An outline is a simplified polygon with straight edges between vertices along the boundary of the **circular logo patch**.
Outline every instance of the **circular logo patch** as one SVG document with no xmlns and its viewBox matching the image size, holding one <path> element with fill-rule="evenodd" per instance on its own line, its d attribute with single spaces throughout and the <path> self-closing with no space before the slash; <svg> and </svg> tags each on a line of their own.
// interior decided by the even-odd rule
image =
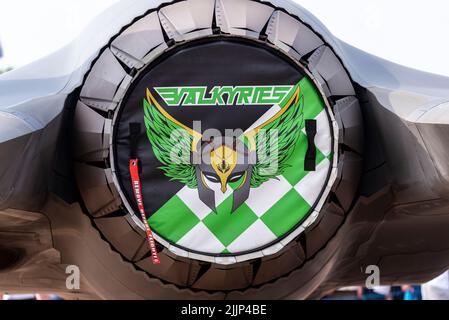
<svg viewBox="0 0 449 320">
<path fill-rule="evenodd" d="M 223 37 L 194 41 L 171 49 L 148 66 L 136 79 L 120 110 L 114 129 L 114 155 L 117 176 L 128 202 L 136 209 L 128 166 L 130 157 L 138 158 L 141 165 L 140 176 L 142 193 L 149 224 L 157 237 L 181 249 L 204 255 L 239 255 L 261 250 L 280 241 L 299 226 L 313 210 L 326 185 L 331 167 L 332 147 L 332 136 L 326 107 L 314 83 L 299 66 L 276 50 L 252 41 Z M 130 127 L 137 131 L 130 135 Z"/>
</svg>

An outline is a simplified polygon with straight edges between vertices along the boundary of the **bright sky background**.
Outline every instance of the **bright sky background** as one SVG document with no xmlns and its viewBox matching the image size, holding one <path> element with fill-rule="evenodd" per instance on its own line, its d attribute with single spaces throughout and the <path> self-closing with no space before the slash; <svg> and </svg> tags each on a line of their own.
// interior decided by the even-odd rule
<svg viewBox="0 0 449 320">
<path fill-rule="evenodd" d="M 443 0 L 295 0 L 300 4 L 317 16 L 337 37 L 361 49 L 398 63 L 422 70 L 449 76 L 449 1 Z M 0 68 L 8 66 L 18 67 L 38 59 L 56 50 L 72 40 L 90 20 L 118 0 L 0 0 L 0 38 L 4 51 L 4 58 L 0 60 Z"/>
</svg>

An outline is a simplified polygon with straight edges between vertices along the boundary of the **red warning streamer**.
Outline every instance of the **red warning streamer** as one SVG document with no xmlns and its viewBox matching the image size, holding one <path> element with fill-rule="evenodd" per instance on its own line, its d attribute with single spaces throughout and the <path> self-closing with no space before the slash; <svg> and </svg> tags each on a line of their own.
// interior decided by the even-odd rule
<svg viewBox="0 0 449 320">
<path fill-rule="evenodd" d="M 142 195 L 141 191 L 141 187 L 138 169 L 138 159 L 130 159 L 130 171 L 133 188 L 134 194 L 138 207 L 140 213 L 146 230 L 147 238 L 150 248 L 152 259 L 152 264 L 160 264 L 160 261 L 156 247 L 155 241 L 151 230 L 148 223 L 144 207 Z"/>
</svg>

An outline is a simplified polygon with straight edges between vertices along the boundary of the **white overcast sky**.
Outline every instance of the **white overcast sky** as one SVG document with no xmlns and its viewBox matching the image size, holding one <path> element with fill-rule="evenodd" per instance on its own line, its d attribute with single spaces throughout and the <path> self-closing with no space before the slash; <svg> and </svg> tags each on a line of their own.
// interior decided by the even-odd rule
<svg viewBox="0 0 449 320">
<path fill-rule="evenodd" d="M 330 30 L 336 36 L 358 48 L 398 63 L 422 70 L 449 76 L 449 1 L 444 0 L 295 0 L 318 17 Z M 0 67 L 10 66 L 18 67 L 38 59 L 56 50 L 72 40 L 96 15 L 118 0 L 0 0 L 0 38 L 4 51 L 4 57 L 0 61 Z"/>
</svg>

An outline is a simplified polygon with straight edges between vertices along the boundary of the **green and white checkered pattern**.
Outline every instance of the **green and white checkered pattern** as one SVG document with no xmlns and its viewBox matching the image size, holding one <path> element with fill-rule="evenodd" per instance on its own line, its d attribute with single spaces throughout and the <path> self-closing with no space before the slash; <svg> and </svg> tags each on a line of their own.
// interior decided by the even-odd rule
<svg viewBox="0 0 449 320">
<path fill-rule="evenodd" d="M 306 217 L 317 200 L 326 182 L 328 173 L 331 167 L 332 142 L 330 124 L 325 110 L 325 106 L 310 80 L 305 79 L 301 81 L 301 91 L 304 96 L 304 119 L 315 119 L 317 123 L 317 132 L 315 143 L 317 148 L 316 171 L 310 172 L 304 171 L 304 161 L 307 148 L 307 138 L 304 131 L 289 161 L 290 167 L 277 179 L 271 179 L 257 188 L 251 189 L 249 199 L 231 214 L 233 186 L 231 184 L 224 195 L 220 190 L 219 184 L 209 184 L 209 187 L 215 191 L 217 212 L 213 212 L 199 199 L 197 190 L 186 187 L 182 189 L 149 218 L 150 227 L 161 237 L 181 247 L 206 254 L 234 253 L 235 255 L 262 247 L 281 237 L 291 230 Z M 256 126 L 272 116 L 279 110 L 279 106 L 274 106 L 260 119 L 254 125 Z"/>
</svg>

